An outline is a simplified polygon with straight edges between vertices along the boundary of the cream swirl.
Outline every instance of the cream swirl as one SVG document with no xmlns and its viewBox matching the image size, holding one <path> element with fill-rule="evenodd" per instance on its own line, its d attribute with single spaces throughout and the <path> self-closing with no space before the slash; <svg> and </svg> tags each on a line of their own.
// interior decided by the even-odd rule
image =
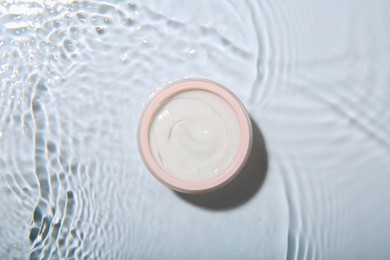
<svg viewBox="0 0 390 260">
<path fill-rule="evenodd" d="M 169 99 L 158 111 L 154 117 L 150 130 L 150 144 L 153 155 L 163 169 L 170 174 L 178 178 L 189 181 L 202 181 L 212 178 L 221 173 L 225 170 L 236 156 L 240 145 L 240 127 L 238 119 L 234 111 L 227 102 L 217 95 L 210 92 L 199 90 L 190 90 L 178 94 Z"/>
</svg>

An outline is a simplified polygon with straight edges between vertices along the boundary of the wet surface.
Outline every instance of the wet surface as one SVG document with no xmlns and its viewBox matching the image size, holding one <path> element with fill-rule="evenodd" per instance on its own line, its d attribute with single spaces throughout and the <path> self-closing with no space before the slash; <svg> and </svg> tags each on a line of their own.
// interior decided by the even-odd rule
<svg viewBox="0 0 390 260">
<path fill-rule="evenodd" d="M 388 259 L 390 234 L 388 206 L 390 178 L 390 37 L 388 31 L 390 3 L 384 0 L 366 1 L 211 1 L 182 2 L 173 0 L 162 3 L 158 1 L 113 2 L 75 1 L 4 1 L 0 3 L 0 258 L 157 259 L 291 259 Z M 203 77 L 219 82 L 230 88 L 246 105 L 264 140 L 266 160 L 259 157 L 260 168 L 248 166 L 247 177 L 253 178 L 253 185 L 246 190 L 233 182 L 226 199 L 179 196 L 163 186 L 149 174 L 138 153 L 136 141 L 136 128 L 142 105 L 155 90 L 169 82 L 185 77 Z"/>
</svg>

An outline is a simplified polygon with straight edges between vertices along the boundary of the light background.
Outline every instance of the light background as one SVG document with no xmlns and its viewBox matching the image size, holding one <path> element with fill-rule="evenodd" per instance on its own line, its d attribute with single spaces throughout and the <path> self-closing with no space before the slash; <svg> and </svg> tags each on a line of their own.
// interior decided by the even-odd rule
<svg viewBox="0 0 390 260">
<path fill-rule="evenodd" d="M 60 1 L 9 1 L 0 2 L 0 259 L 33 257 L 115 259 L 390 259 L 390 224 L 390 190 L 390 2 L 383 0 L 211 1 L 142 1 L 130 2 Z M 224 84 L 241 98 L 257 127 L 254 152 L 244 174 L 234 183 L 218 194 L 199 197 L 179 195 L 164 187 L 149 174 L 138 153 L 136 142 L 136 128 L 142 105 L 154 91 L 168 82 L 185 77 L 204 77 Z"/>
</svg>

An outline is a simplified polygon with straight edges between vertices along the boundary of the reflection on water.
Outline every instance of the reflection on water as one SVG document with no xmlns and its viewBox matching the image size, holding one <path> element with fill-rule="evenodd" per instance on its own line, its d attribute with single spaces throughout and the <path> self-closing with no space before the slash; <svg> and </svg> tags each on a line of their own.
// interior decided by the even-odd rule
<svg viewBox="0 0 390 260">
<path fill-rule="evenodd" d="M 390 259 L 390 228 L 387 224 L 390 214 L 386 204 L 389 199 L 390 171 L 390 38 L 387 32 L 389 2 L 384 0 L 300 1 L 195 1 L 188 3 L 173 1 L 115 1 L 98 3 L 93 1 L 2 1 L 0 5 L 0 259 L 16 258 L 155 259 L 240 259 Z M 228 86 L 243 100 L 264 137 L 268 158 L 266 178 L 259 190 L 244 203 L 226 211 L 221 207 L 198 207 L 195 198 L 183 199 L 161 185 L 148 173 L 138 154 L 135 138 L 136 127 L 142 104 L 155 89 L 170 81 L 185 77 L 206 77 Z M 247 192 L 237 190 L 237 199 Z"/>
</svg>

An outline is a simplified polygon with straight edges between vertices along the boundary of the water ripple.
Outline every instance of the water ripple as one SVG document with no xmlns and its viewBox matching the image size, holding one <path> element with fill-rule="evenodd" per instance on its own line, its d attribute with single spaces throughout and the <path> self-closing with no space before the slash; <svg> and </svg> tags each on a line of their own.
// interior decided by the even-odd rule
<svg viewBox="0 0 390 260">
<path fill-rule="evenodd" d="M 200 1 L 184 4 L 169 0 L 162 4 L 156 1 L 122 1 L 98 2 L 88 1 L 6 1 L 0 3 L 0 236 L 0 258 L 63 259 L 180 259 L 191 257 L 223 259 L 227 258 L 310 259 L 387 259 L 390 255 L 386 243 L 390 238 L 387 222 L 390 212 L 383 207 L 389 199 L 390 104 L 389 99 L 390 40 L 385 27 L 389 5 L 384 1 L 283 1 Z M 212 212 L 189 205 L 154 181 L 141 162 L 135 141 L 137 120 L 143 105 L 152 92 L 166 83 L 184 77 L 206 77 L 230 87 L 243 101 L 264 135 L 270 157 L 268 176 L 263 188 L 246 204 L 228 212 Z"/>
</svg>

